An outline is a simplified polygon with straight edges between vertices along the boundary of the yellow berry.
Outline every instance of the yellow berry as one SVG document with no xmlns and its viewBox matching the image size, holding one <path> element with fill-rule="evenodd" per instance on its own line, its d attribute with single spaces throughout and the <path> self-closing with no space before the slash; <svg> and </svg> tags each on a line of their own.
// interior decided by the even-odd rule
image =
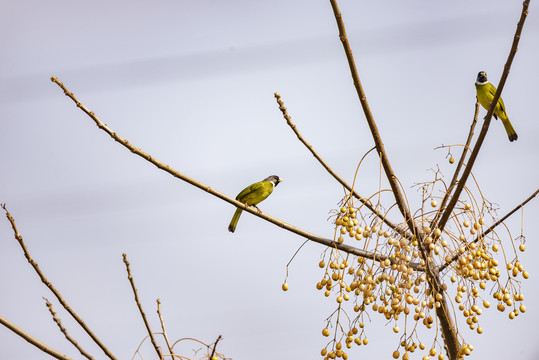
<svg viewBox="0 0 539 360">
<path fill-rule="evenodd" d="M 526 248 L 524 244 L 520 244 L 519 249 L 521 252 L 525 251 Z"/>
<path fill-rule="evenodd" d="M 326 265 L 324 261 L 320 261 L 318 265 L 319 265 L 320 268 L 324 268 Z"/>
<path fill-rule="evenodd" d="M 400 355 L 399 351 L 394 351 L 393 354 L 393 358 L 395 359 L 397 359 L 401 356 Z"/>
<path fill-rule="evenodd" d="M 437 202 L 434 200 L 431 201 L 431 206 L 434 207 L 438 206 L 437 205 Z"/>
<path fill-rule="evenodd" d="M 394 333 L 398 333 L 399 331 L 399 327 L 395 326 L 393 328 Z"/>
<path fill-rule="evenodd" d="M 451 156 L 449 159 L 449 163 L 451 164 L 455 163 L 453 162 L 455 161 L 453 157 Z"/>
<path fill-rule="evenodd" d="M 528 279 L 529 277 L 529 273 L 527 271 L 523 271 L 522 276 L 525 278 L 523 279 Z"/>
<path fill-rule="evenodd" d="M 324 356 L 327 354 L 327 349 L 322 349 L 321 351 L 321 355 Z"/>
<path fill-rule="evenodd" d="M 330 333 L 329 329 L 325 328 L 322 330 L 322 335 L 326 337 L 330 335 Z"/>
<path fill-rule="evenodd" d="M 282 284 L 282 289 L 283 291 L 287 291 L 288 289 L 288 285 L 286 282 Z"/>
</svg>

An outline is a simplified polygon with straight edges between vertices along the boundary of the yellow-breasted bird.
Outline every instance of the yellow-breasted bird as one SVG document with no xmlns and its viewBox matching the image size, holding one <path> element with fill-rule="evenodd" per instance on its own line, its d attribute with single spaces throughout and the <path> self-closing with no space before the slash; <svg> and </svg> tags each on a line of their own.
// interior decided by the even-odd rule
<svg viewBox="0 0 539 360">
<path fill-rule="evenodd" d="M 274 188 L 284 180 L 275 175 L 273 175 L 268 177 L 261 181 L 255 183 L 249 186 L 240 192 L 236 198 L 237 201 L 247 204 L 247 205 L 257 207 L 255 206 L 264 200 L 272 193 Z M 231 221 L 228 228 L 229 232 L 234 232 L 243 209 L 237 208 Z"/>
<path fill-rule="evenodd" d="M 477 98 L 480 104 L 488 111 L 488 110 L 496 92 L 496 88 L 487 80 L 486 72 L 482 71 L 478 73 L 477 79 L 475 83 L 477 94 Z M 496 106 L 494 112 L 493 116 L 498 120 L 498 116 L 502 122 L 507 133 L 508 137 L 511 142 L 517 140 L 518 136 L 515 131 L 505 111 L 505 107 L 502 98 L 500 97 Z"/>
</svg>

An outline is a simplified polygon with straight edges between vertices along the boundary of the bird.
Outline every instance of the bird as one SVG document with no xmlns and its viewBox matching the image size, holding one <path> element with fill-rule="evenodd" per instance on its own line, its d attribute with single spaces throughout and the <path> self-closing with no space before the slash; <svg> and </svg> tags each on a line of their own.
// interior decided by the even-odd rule
<svg viewBox="0 0 539 360">
<path fill-rule="evenodd" d="M 271 175 L 263 180 L 252 184 L 244 189 L 237 195 L 236 200 L 245 204 L 249 206 L 253 206 L 257 208 L 256 205 L 266 199 L 273 191 L 273 190 L 283 179 L 275 175 Z M 242 208 L 237 208 L 231 221 L 229 225 L 228 230 L 233 233 L 235 231 L 238 221 L 243 210 Z"/>
<path fill-rule="evenodd" d="M 487 76 L 486 72 L 482 71 L 478 73 L 477 79 L 475 83 L 477 94 L 477 98 L 480 104 L 488 111 L 488 110 L 496 92 L 496 88 L 487 80 Z M 496 119 L 500 118 L 502 122 L 507 133 L 508 137 L 511 142 L 517 140 L 518 136 L 513 127 L 506 113 L 504 104 L 502 98 L 500 97 L 496 106 L 493 114 Z"/>
</svg>

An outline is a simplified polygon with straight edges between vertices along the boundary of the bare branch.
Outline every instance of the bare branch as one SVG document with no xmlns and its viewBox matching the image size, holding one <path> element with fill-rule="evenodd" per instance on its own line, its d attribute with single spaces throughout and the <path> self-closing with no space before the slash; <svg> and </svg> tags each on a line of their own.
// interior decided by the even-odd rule
<svg viewBox="0 0 539 360">
<path fill-rule="evenodd" d="M 130 265 L 128 261 L 125 253 L 122 254 L 128 276 L 129 281 L 131 285 L 134 295 L 136 303 L 147 330 L 152 343 L 158 355 L 159 359 L 163 359 L 163 356 L 159 347 L 156 342 L 148 322 L 141 304 L 139 300 L 137 290 L 134 283 L 133 277 L 130 271 Z"/>
<path fill-rule="evenodd" d="M 17 229 L 14 218 L 11 215 L 6 208 L 5 204 L 2 204 L 2 208 L 6 211 L 6 216 L 11 223 L 15 238 L 19 243 L 27 260 L 34 269 L 41 280 L 55 296 L 60 303 L 66 310 L 86 332 L 91 338 L 105 353 L 110 359 L 116 360 L 116 358 L 108 349 L 97 337 L 84 322 L 67 303 L 62 297 L 60 293 L 45 276 L 38 266 L 37 262 L 33 260 L 22 238 Z"/>
<path fill-rule="evenodd" d="M 90 111 L 81 103 L 77 99 L 56 77 L 51 77 L 51 81 L 55 83 L 63 90 L 65 95 L 72 99 L 78 107 L 88 115 L 95 122 L 97 126 L 108 134 L 116 141 L 121 144 L 133 153 L 152 163 L 158 168 L 170 174 L 231 204 L 280 227 L 296 234 L 300 236 L 329 247 L 333 247 L 347 253 L 378 261 L 386 260 L 387 256 L 370 252 L 344 244 L 339 244 L 330 239 L 324 238 L 296 227 L 264 213 L 253 207 L 248 206 L 200 182 L 185 175 L 162 163 L 148 154 L 132 145 L 126 140 L 119 136 L 106 125 L 101 122 L 94 113 Z M 417 270 L 423 269 L 417 264 L 409 264 Z M 389 259 L 393 262 L 395 260 Z"/>
<path fill-rule="evenodd" d="M 409 209 L 404 198 L 395 175 L 391 166 L 383 143 L 366 98 L 366 96 L 360 81 L 351 48 L 348 41 L 342 15 L 338 7 L 336 0 L 330 0 L 339 31 L 339 36 L 346 54 L 354 85 L 368 124 L 372 134 L 375 145 L 381 159 L 386 176 L 389 182 L 399 209 L 412 233 L 417 235 L 421 235 L 422 231 L 416 227 Z"/>
<path fill-rule="evenodd" d="M 167 332 L 165 326 L 165 325 L 161 312 L 161 303 L 159 299 L 157 299 L 157 311 L 160 322 L 162 329 L 164 338 L 166 343 L 169 350 L 169 355 L 174 358 L 174 353 L 168 338 Z"/>
<path fill-rule="evenodd" d="M 284 118 L 297 137 L 308 149 L 324 168 L 345 188 L 356 198 L 362 203 L 373 213 L 391 228 L 402 236 L 410 238 L 403 229 L 391 221 L 383 214 L 378 211 L 367 198 L 364 198 L 329 166 L 316 151 L 313 146 L 306 141 L 292 121 L 282 100 L 280 95 L 277 93 L 274 94 Z"/>
<path fill-rule="evenodd" d="M 24 339 L 31 344 L 35 346 L 44 352 L 52 356 L 57 359 L 64 360 L 70 360 L 72 359 L 63 354 L 51 348 L 33 337 L 18 327 L 7 320 L 0 316 L 0 323 Z"/>
<path fill-rule="evenodd" d="M 57 315 L 53 308 L 53 305 L 46 298 L 42 298 L 46 301 L 46 306 L 47 306 L 52 316 L 54 321 L 58 326 L 60 330 L 65 336 L 67 340 L 73 344 L 82 355 L 91 360 L 93 360 L 93 357 L 86 352 L 77 342 L 74 338 L 71 337 L 67 331 L 63 326 L 60 319 Z"/>
</svg>

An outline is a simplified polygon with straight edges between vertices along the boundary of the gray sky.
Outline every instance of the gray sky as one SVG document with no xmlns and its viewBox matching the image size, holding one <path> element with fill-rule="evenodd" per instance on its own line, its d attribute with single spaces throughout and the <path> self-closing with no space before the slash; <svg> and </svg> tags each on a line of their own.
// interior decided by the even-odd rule
<svg viewBox="0 0 539 360">
<path fill-rule="evenodd" d="M 289 268 L 289 292 L 280 291 L 287 263 L 304 240 L 248 214 L 243 214 L 234 235 L 226 230 L 235 208 L 160 171 L 110 139 L 48 79 L 55 75 L 92 111 L 122 137 L 177 170 L 233 197 L 247 185 L 274 173 L 286 179 L 260 208 L 273 216 L 317 234 L 332 238 L 334 229 L 326 218 L 342 197 L 342 189 L 310 155 L 283 120 L 272 93 L 279 92 L 299 130 L 340 175 L 351 182 L 360 157 L 374 145 L 351 82 L 329 1 L 161 1 L 151 3 L 140 1 L 4 1 L 0 2 L 0 154 L 0 202 L 7 204 L 36 262 L 77 312 L 120 359 L 130 358 L 146 333 L 134 303 L 120 254 L 127 253 L 143 305 L 155 331 L 160 328 L 155 313 L 155 298 L 161 299 L 170 338 L 194 337 L 210 343 L 223 334 L 218 350 L 233 359 L 317 358 L 327 340 L 320 333 L 336 304 L 314 288 L 324 273 L 316 266 L 324 247 L 310 243 L 303 247 Z M 449 182 L 454 167 L 446 161 L 447 149 L 433 150 L 436 146 L 464 143 L 473 114 L 477 71 L 485 70 L 495 85 L 500 78 L 521 9 L 521 1 L 434 2 L 430 1 L 393 1 L 360 3 L 342 0 L 340 5 L 366 94 L 394 168 L 415 210 L 421 195 L 412 185 L 433 178 L 428 169 L 439 167 Z M 537 82 L 539 78 L 539 10 L 533 1 L 520 45 L 502 97 L 520 139 L 510 144 L 500 122 L 494 120 L 473 172 L 485 197 L 499 206 L 500 217 L 538 189 L 539 119 Z M 80 357 L 57 330 L 41 298 L 51 299 L 66 328 L 98 359 L 103 354 L 84 336 L 28 266 L 6 219 L 0 225 L 0 314 L 50 346 L 72 357 Z M 537 199 L 506 223 L 515 238 L 523 221 L 528 250 L 519 257 L 531 276 L 523 285 L 528 311 L 512 321 L 492 307 L 481 315 L 482 336 L 465 329 L 463 316 L 456 317 L 477 359 L 504 358 L 537 359 L 539 348 L 531 333 L 539 320 L 538 263 L 529 255 L 537 252 L 539 204 Z M 369 345 L 348 351 L 352 358 L 390 357 L 399 340 L 385 321 L 375 315 L 367 326 Z M 47 358 L 2 326 L 0 330 L 0 359 Z M 376 157 L 371 155 L 359 171 L 357 190 L 367 196 L 377 191 L 379 170 Z M 148 342 L 142 349 L 145 360 L 155 356 Z M 424 332 L 424 342 L 429 345 L 434 332 Z M 185 345 L 183 355 L 191 355 L 194 344 Z"/>
</svg>

